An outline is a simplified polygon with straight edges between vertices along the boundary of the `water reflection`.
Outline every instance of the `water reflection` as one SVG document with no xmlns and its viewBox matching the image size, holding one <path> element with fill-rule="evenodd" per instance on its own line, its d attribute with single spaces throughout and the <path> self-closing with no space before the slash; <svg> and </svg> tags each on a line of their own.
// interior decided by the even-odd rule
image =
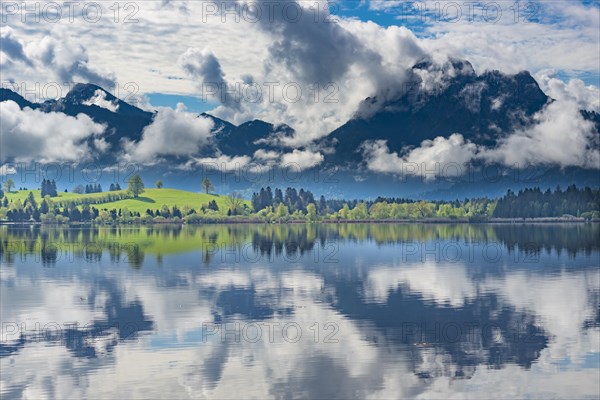
<svg viewBox="0 0 600 400">
<path fill-rule="evenodd" d="M 351 225 L 213 225 L 201 227 L 136 227 L 82 228 L 1 226 L 0 231 L 2 338 L 0 342 L 1 392 L 5 397 L 208 397 L 223 398 L 256 397 L 360 398 L 438 397 L 597 397 L 600 390 L 597 376 L 600 365 L 600 226 L 588 224 L 558 225 L 379 225 L 359 224 Z"/>
</svg>

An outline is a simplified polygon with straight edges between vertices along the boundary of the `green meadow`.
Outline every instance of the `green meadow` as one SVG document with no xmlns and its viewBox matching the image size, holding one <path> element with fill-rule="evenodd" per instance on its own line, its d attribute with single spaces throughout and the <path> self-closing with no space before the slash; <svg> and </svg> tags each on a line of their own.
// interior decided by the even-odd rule
<svg viewBox="0 0 600 400">
<path fill-rule="evenodd" d="M 227 210 L 229 206 L 226 197 L 215 194 L 198 193 L 175 189 L 162 188 L 160 189 L 153 188 L 151 189 L 146 189 L 139 197 L 104 203 L 91 205 L 98 209 L 121 209 L 126 208 L 130 211 L 140 212 L 142 214 L 148 209 L 154 210 L 159 210 L 164 204 L 170 208 L 175 205 L 181 208 L 185 206 L 199 210 L 201 206 L 206 205 L 212 200 L 215 200 L 220 210 Z M 57 203 L 63 200 L 77 200 L 81 199 L 103 197 L 110 193 L 117 194 L 127 192 L 123 190 L 121 191 L 107 192 L 87 194 L 80 194 L 64 192 L 59 192 L 57 197 L 51 199 Z M 40 190 L 22 190 L 4 194 L 10 201 L 19 199 L 22 203 L 27 197 L 30 191 L 33 193 L 37 202 L 41 201 Z M 251 207 L 250 201 L 244 201 L 244 203 Z"/>
<path fill-rule="evenodd" d="M 80 194 L 64 192 L 58 192 L 58 197 L 51 198 L 55 201 L 66 200 L 72 200 L 84 198 L 88 198 L 101 197 L 109 193 L 124 193 L 127 191 L 117 191 L 115 192 L 107 192 L 87 194 Z M 23 190 L 13 191 L 9 193 L 5 192 L 5 196 L 10 200 L 19 200 L 22 202 L 27 198 L 30 192 L 32 192 L 37 202 L 41 202 L 41 192 L 38 188 L 38 190 Z"/>
</svg>

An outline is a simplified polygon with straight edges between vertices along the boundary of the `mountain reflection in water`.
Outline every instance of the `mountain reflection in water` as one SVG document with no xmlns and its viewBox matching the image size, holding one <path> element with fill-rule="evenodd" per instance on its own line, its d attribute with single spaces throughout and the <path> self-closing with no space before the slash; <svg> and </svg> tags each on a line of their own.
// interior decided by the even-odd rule
<svg viewBox="0 0 600 400">
<path fill-rule="evenodd" d="M 243 397 L 361 398 L 451 397 L 530 397 L 597 398 L 599 393 L 600 345 L 600 226 L 595 224 L 552 225 L 490 224 L 346 224 L 338 225 L 213 225 L 197 227 L 0 227 L 1 297 L 0 389 L 3 398 L 48 397 L 238 398 Z"/>
</svg>

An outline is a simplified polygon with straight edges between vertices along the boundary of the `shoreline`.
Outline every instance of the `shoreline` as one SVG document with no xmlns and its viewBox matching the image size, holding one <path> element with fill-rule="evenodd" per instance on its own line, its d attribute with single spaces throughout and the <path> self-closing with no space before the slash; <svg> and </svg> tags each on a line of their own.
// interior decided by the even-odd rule
<svg viewBox="0 0 600 400">
<path fill-rule="evenodd" d="M 243 224 L 270 225 L 326 224 L 326 225 L 341 224 L 571 224 L 600 223 L 600 219 L 569 218 L 557 217 L 545 217 L 543 218 L 502 218 L 480 219 L 445 219 L 441 218 L 419 219 L 410 220 L 408 219 L 373 219 L 351 220 L 334 220 L 312 221 L 299 220 L 277 221 L 272 222 L 250 219 L 228 220 L 230 219 L 214 220 L 208 220 L 201 223 L 186 223 L 183 221 L 173 221 L 142 223 L 99 223 L 91 222 L 58 224 L 60 223 L 48 223 L 28 221 L 26 222 L 20 222 L 0 221 L 0 226 L 66 226 L 70 227 L 89 226 L 105 226 L 109 227 L 114 226 L 161 226 L 178 225 L 182 226 L 223 225 Z"/>
</svg>

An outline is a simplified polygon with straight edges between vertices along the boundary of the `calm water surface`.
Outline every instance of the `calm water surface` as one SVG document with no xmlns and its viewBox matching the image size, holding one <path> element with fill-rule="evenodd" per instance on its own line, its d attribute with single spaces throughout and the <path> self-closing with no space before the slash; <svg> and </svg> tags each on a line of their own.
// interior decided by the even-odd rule
<svg viewBox="0 0 600 400">
<path fill-rule="evenodd" d="M 594 225 L 356 225 L 332 226 L 269 226 L 265 225 L 139 228 L 98 228 L 0 227 L 0 285 L 2 334 L 0 342 L 0 394 L 2 399 L 21 398 L 444 398 L 598 398 L 600 394 L 600 226 Z"/>
</svg>

